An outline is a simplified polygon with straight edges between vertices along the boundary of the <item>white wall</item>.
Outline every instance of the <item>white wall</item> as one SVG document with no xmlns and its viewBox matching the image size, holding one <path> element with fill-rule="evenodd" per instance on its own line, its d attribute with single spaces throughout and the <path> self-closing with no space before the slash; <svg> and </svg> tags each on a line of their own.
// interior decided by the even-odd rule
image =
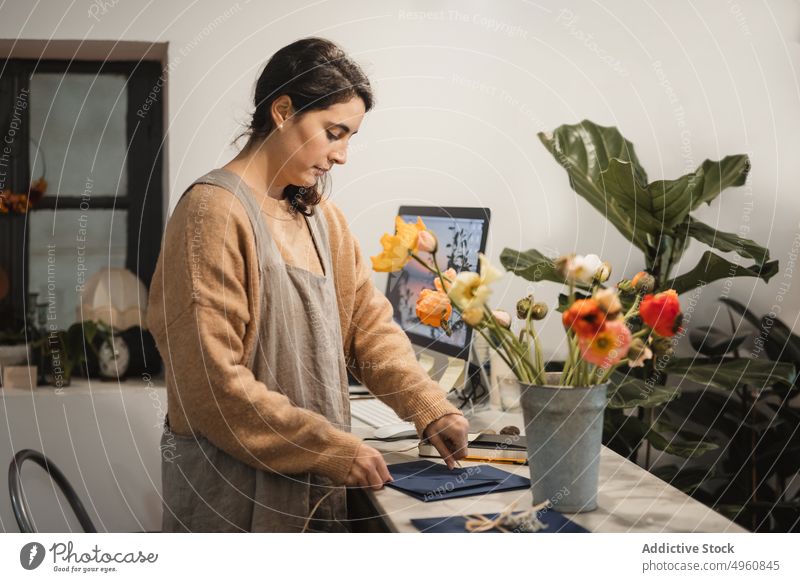
<svg viewBox="0 0 800 582">
<path fill-rule="evenodd" d="M 730 293 L 762 314 L 776 304 L 780 282 L 792 284 L 777 314 L 796 329 L 800 295 L 787 267 L 791 241 L 800 235 L 800 179 L 797 161 L 800 150 L 800 83 L 795 65 L 800 61 L 800 7 L 793 1 L 638 2 L 418 1 L 384 3 L 361 1 L 180 2 L 80 1 L 69 4 L 13 0 L 0 7 L 0 38 L 139 41 L 168 42 L 168 178 L 172 204 L 194 177 L 223 164 L 236 152 L 228 145 L 247 118 L 254 80 L 272 52 L 301 36 L 322 35 L 340 43 L 368 70 L 379 101 L 353 142 L 349 164 L 334 171 L 334 199 L 343 208 L 366 254 L 377 252 L 379 235 L 390 227 L 399 203 L 490 206 L 494 214 L 488 252 L 496 260 L 503 247 L 599 253 L 615 265 L 615 276 L 632 275 L 642 266 L 641 258 L 605 220 L 570 190 L 564 172 L 539 143 L 535 132 L 588 118 L 604 125 L 615 125 L 634 143 L 651 179 L 678 177 L 707 159 L 748 152 L 754 165 L 746 187 L 726 191 L 721 202 L 697 212 L 697 216 L 723 230 L 738 232 L 746 218 L 745 204 L 753 200 L 750 237 L 768 245 L 782 267 L 770 285 L 737 279 Z M 724 283 L 719 282 L 704 293 L 692 321 L 705 323 L 713 319 Z M 496 305 L 511 309 L 527 285 L 508 276 L 496 291 Z M 563 336 L 557 318 L 549 318 L 544 335 L 548 351 L 557 351 Z M 686 254 L 681 269 L 692 268 L 703 249 L 698 242 Z M 539 295 L 552 301 L 556 290 L 546 285 Z"/>
</svg>

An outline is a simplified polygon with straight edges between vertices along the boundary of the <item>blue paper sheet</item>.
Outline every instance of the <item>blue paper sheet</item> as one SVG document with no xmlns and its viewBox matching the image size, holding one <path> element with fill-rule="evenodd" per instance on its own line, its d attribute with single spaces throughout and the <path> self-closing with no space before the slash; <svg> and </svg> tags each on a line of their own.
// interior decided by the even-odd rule
<svg viewBox="0 0 800 582">
<path fill-rule="evenodd" d="M 468 496 L 529 488 L 531 480 L 487 465 L 470 466 L 451 470 L 444 465 L 425 460 L 390 465 L 388 468 L 394 480 L 385 485 L 394 488 L 425 502 Z"/>
<path fill-rule="evenodd" d="M 466 516 L 454 516 L 450 517 L 428 518 L 411 519 L 411 523 L 423 533 L 462 533 L 467 531 L 465 525 L 467 520 Z M 538 512 L 538 519 L 546 525 L 547 529 L 532 533 L 590 533 L 586 529 L 552 509 Z M 483 514 L 489 519 L 494 519 L 499 514 Z M 495 528 L 484 533 L 503 533 Z"/>
</svg>

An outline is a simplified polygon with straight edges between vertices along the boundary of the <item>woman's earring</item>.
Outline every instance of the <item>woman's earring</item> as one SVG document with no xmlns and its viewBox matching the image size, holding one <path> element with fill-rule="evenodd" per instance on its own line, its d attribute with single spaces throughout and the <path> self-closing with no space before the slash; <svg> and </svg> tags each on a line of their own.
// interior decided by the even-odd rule
<svg viewBox="0 0 800 582">
<path fill-rule="evenodd" d="M 283 123 L 282 123 L 278 125 L 278 129 L 281 130 L 283 129 Z"/>
</svg>

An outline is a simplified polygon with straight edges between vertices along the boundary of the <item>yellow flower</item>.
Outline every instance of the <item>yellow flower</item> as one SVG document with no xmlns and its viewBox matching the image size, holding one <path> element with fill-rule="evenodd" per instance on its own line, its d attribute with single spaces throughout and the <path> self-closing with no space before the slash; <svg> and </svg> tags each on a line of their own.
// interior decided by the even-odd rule
<svg viewBox="0 0 800 582">
<path fill-rule="evenodd" d="M 411 254 L 417 252 L 419 233 L 427 229 L 419 216 L 416 224 L 404 222 L 399 215 L 396 219 L 396 234 L 392 235 L 385 233 L 380 240 L 383 250 L 380 254 L 370 258 L 375 272 L 393 272 L 401 270 L 411 258 Z"/>
<path fill-rule="evenodd" d="M 449 291 L 449 297 L 461 312 L 462 318 L 467 324 L 475 326 L 483 320 L 483 309 L 491 292 L 489 285 L 501 277 L 503 273 L 491 265 L 485 255 L 480 254 L 480 274 L 472 272 L 463 272 L 458 274 L 453 285 Z"/>
<path fill-rule="evenodd" d="M 462 312 L 461 316 L 464 321 L 469 325 L 473 327 L 477 327 L 482 321 L 485 315 L 484 311 L 482 307 L 473 307 L 467 309 Z"/>
</svg>

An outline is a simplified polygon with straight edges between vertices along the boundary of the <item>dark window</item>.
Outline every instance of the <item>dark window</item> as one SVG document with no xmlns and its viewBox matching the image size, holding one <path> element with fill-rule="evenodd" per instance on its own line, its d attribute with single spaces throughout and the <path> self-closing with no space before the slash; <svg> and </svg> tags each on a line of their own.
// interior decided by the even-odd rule
<svg viewBox="0 0 800 582">
<path fill-rule="evenodd" d="M 48 185 L 45 196 L 25 215 L 0 215 L 0 268 L 6 272 L 10 287 L 0 302 L 0 330 L 21 323 L 30 292 L 47 295 L 48 281 L 56 278 L 57 328 L 67 329 L 76 318 L 77 287 L 101 267 L 125 267 L 139 277 L 149 289 L 159 251 L 163 222 L 163 176 L 162 161 L 163 131 L 161 65 L 157 62 L 93 62 L 45 61 L 11 59 L 0 61 L 0 176 L 0 191 L 25 192 L 43 173 Z"/>
</svg>

